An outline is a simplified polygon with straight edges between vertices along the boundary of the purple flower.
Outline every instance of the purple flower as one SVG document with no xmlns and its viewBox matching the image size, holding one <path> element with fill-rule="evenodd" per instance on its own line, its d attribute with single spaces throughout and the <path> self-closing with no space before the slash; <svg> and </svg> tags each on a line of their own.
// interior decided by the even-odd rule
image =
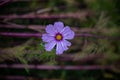
<svg viewBox="0 0 120 80">
<path fill-rule="evenodd" d="M 68 41 L 67 40 L 73 39 L 75 34 L 70 28 L 69 26 L 64 27 L 64 24 L 61 22 L 55 22 L 53 26 L 52 24 L 47 25 L 46 30 L 47 33 L 42 35 L 42 39 L 45 43 L 46 41 L 45 47 L 46 51 L 51 51 L 55 46 L 56 44 L 56 54 L 58 55 L 64 53 L 62 52 L 68 50 L 68 46 L 71 46 L 71 43 Z"/>
</svg>

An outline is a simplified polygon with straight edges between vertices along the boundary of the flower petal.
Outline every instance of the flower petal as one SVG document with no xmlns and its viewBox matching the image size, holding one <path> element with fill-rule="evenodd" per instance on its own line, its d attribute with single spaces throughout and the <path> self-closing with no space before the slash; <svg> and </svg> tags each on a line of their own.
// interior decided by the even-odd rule
<svg viewBox="0 0 120 80">
<path fill-rule="evenodd" d="M 66 40 L 64 40 L 60 42 L 57 42 L 56 54 L 60 55 L 60 54 L 64 53 L 62 52 L 68 50 L 68 47 L 66 47 L 71 45 L 71 43 Z"/>
<path fill-rule="evenodd" d="M 56 22 L 55 21 L 54 26 L 58 32 L 61 32 L 62 31 L 64 26 L 63 22 Z"/>
<path fill-rule="evenodd" d="M 64 50 L 61 43 L 59 41 L 57 44 L 56 51 L 57 56 L 58 55 L 62 54 Z"/>
<path fill-rule="evenodd" d="M 66 46 L 71 46 L 71 43 L 69 41 L 65 40 L 64 39 L 64 44 L 68 45 Z"/>
<path fill-rule="evenodd" d="M 54 37 L 49 35 L 50 34 L 43 34 L 42 37 L 43 42 L 50 42 L 54 40 Z"/>
<path fill-rule="evenodd" d="M 71 27 L 66 26 L 63 30 L 62 33 L 64 37 L 64 39 L 73 39 L 75 34 L 70 28 Z"/>
<path fill-rule="evenodd" d="M 46 51 L 51 51 L 54 47 L 56 45 L 56 41 L 52 41 L 50 42 L 46 44 L 45 43 L 45 47 Z"/>
<path fill-rule="evenodd" d="M 68 50 L 67 44 L 65 42 L 61 42 L 61 43 L 63 50 L 66 50 L 64 51 Z"/>
<path fill-rule="evenodd" d="M 49 34 L 54 36 L 57 31 L 56 30 L 54 26 L 50 24 L 48 26 L 47 24 L 46 30 L 47 34 L 48 32 Z"/>
</svg>

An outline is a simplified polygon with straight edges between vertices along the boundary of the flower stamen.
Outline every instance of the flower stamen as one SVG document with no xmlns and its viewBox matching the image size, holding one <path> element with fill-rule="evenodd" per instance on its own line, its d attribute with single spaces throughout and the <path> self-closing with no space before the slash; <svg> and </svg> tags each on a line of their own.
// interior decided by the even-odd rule
<svg viewBox="0 0 120 80">
<path fill-rule="evenodd" d="M 55 37 L 56 40 L 59 41 L 63 39 L 63 36 L 59 33 L 57 33 Z"/>
</svg>

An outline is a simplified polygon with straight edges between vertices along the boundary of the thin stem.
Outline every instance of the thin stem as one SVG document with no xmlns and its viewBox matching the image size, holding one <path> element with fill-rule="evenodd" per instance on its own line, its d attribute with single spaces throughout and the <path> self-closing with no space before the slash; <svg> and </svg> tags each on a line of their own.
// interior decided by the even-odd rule
<svg viewBox="0 0 120 80">
<path fill-rule="evenodd" d="M 0 32 L 0 35 L 4 36 L 17 37 L 27 38 L 30 37 L 41 37 L 43 35 L 40 33 L 22 33 L 8 32 Z M 101 39 L 105 39 L 116 40 L 120 40 L 120 37 L 111 37 L 103 36 L 99 36 L 94 34 L 86 33 L 80 33 L 82 34 L 77 34 L 74 36 L 79 37 L 89 37 Z"/>
<path fill-rule="evenodd" d="M 38 30 L 45 29 L 45 26 L 39 25 L 26 25 L 28 26 L 15 24 L 10 24 L 8 25 L 0 25 L 0 28 L 9 28 L 22 29 L 28 28 L 29 29 Z"/>
<path fill-rule="evenodd" d="M 29 14 L 23 15 L 25 14 L 21 15 L 15 15 L 17 14 L 13 15 L 2 15 L 1 14 L 0 19 L 15 19 L 20 18 L 20 19 L 24 18 L 22 19 L 28 18 L 26 19 L 35 18 L 45 18 L 43 19 L 47 18 L 45 19 L 54 18 L 73 18 L 86 19 L 84 18 L 88 15 L 88 11 L 80 11 L 82 12 L 71 13 L 67 13 L 53 14 L 33 14 L 35 13 L 31 14 Z"/>
<path fill-rule="evenodd" d="M 3 78 L 1 79 L 10 80 L 25 80 L 29 77 L 23 76 L 19 76 L 13 75 L 15 76 L 11 75 L 2 75 L 1 77 L 0 75 L 0 79 Z"/>
<path fill-rule="evenodd" d="M 6 22 L 6 24 L 2 25 L 4 24 L 0 24 L 0 28 L 10 28 L 21 29 L 25 29 L 25 28 L 34 30 L 37 31 L 41 31 L 39 30 L 45 29 L 45 26 L 41 25 L 30 25 L 24 26 L 26 25 L 21 25 L 13 23 L 10 23 Z M 82 32 L 86 33 L 85 32 L 89 33 L 90 32 L 94 32 L 96 30 L 89 28 L 78 28 L 74 26 L 70 28 L 73 30 L 73 31 L 82 33 Z"/>
<path fill-rule="evenodd" d="M 27 38 L 28 37 L 39 37 L 43 36 L 39 33 L 17 33 L 5 32 L 0 32 L 0 35 L 6 36 L 19 37 Z"/>
<path fill-rule="evenodd" d="M 79 61 L 81 63 L 88 62 L 86 61 L 91 61 L 102 58 L 105 58 L 105 56 L 101 54 L 90 54 L 82 58 L 76 59 L 75 58 L 73 55 L 67 55 L 69 54 L 65 55 L 66 54 L 62 55 L 57 58 L 56 59 L 56 60 L 61 61 L 74 61 L 72 62 L 77 61 Z"/>
<path fill-rule="evenodd" d="M 100 36 L 88 33 L 83 33 L 81 34 L 76 34 L 77 37 L 88 37 L 101 38 L 107 38 L 104 36 Z"/>
<path fill-rule="evenodd" d="M 27 37 L 39 37 L 43 36 L 39 33 L 19 33 L 5 32 L 0 32 L 0 35 L 7 36 L 18 37 L 22 37 L 26 38 Z M 93 37 L 98 38 L 102 38 L 104 37 L 99 37 L 95 35 L 86 33 L 80 33 L 82 34 L 77 34 L 74 36 L 81 37 Z"/>
<path fill-rule="evenodd" d="M 1 6 L 9 2 L 11 0 L 3 0 L 2 4 L 1 2 L 0 5 Z"/>
<path fill-rule="evenodd" d="M 26 68 L 33 69 L 46 70 L 58 70 L 62 69 L 67 70 L 93 70 L 106 69 L 111 69 L 111 66 L 106 66 L 94 65 L 86 66 L 88 65 L 84 66 L 56 66 L 42 65 L 29 65 L 17 64 L 13 64 L 9 65 L 5 64 L 0 64 L 0 68 L 11 68 L 22 69 Z"/>
</svg>

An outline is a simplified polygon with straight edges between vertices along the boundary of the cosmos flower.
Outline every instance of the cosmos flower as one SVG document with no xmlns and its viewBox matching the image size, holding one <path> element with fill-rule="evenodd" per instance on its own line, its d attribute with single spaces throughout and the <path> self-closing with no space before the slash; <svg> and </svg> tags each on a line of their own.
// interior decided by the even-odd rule
<svg viewBox="0 0 120 80">
<path fill-rule="evenodd" d="M 47 25 L 46 30 L 46 34 L 43 34 L 42 37 L 43 42 L 46 42 L 45 47 L 46 51 L 51 51 L 55 46 L 56 48 L 56 54 L 59 55 L 63 53 L 63 51 L 64 51 L 68 50 L 68 46 L 71 46 L 71 43 L 68 41 L 66 40 L 70 40 L 74 38 L 75 33 L 71 30 L 69 26 L 65 26 L 64 28 L 64 24 L 61 22 L 55 22 L 53 26 L 52 24 Z"/>
</svg>

